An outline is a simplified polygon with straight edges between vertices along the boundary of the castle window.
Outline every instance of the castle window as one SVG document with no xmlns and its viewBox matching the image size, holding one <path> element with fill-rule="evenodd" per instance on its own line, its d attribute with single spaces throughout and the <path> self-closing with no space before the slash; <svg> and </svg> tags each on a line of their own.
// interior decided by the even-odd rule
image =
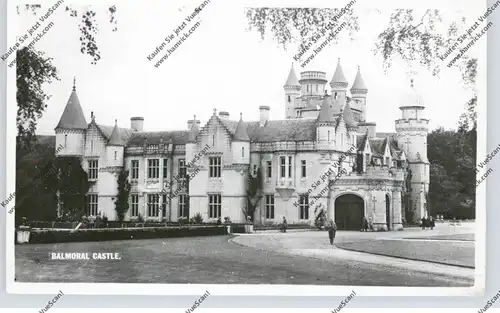
<svg viewBox="0 0 500 313">
<path fill-rule="evenodd" d="M 320 133 L 318 129 L 317 131 L 317 142 L 319 142 L 320 137 Z"/>
<path fill-rule="evenodd" d="M 242 154 L 242 158 L 244 158 L 244 148 L 243 146 L 241 150 Z"/>
<path fill-rule="evenodd" d="M 213 135 L 212 138 L 212 146 L 215 146 L 215 135 Z"/>
<path fill-rule="evenodd" d="M 318 92 L 319 88 L 317 83 L 316 86 L 316 92 Z"/>
<path fill-rule="evenodd" d="M 289 104 L 291 101 L 291 97 L 292 96 L 288 95 L 288 100 Z"/>
<path fill-rule="evenodd" d="M 67 146 L 67 134 L 65 134 L 64 145 L 65 149 Z"/>
<path fill-rule="evenodd" d="M 274 219 L 274 195 L 266 195 L 265 209 L 266 219 Z"/>
<path fill-rule="evenodd" d="M 344 145 L 344 134 L 341 134 L 341 147 L 345 146 Z"/>
<path fill-rule="evenodd" d="M 272 162 L 270 161 L 265 162 L 267 163 L 267 178 L 271 178 L 272 176 Z"/>
<path fill-rule="evenodd" d="M 159 159 L 148 159 L 148 179 L 158 179 L 159 177 Z"/>
<path fill-rule="evenodd" d="M 164 158 L 166 159 L 163 159 L 163 177 L 165 180 L 168 176 L 168 159 Z"/>
<path fill-rule="evenodd" d="M 258 169 L 257 165 L 253 165 L 253 171 L 252 176 L 255 177 L 256 177 L 258 170 Z"/>
<path fill-rule="evenodd" d="M 309 85 L 306 85 L 306 92 L 309 92 Z"/>
<path fill-rule="evenodd" d="M 210 157 L 209 160 L 209 177 L 214 178 L 220 178 L 221 176 L 221 157 Z"/>
<path fill-rule="evenodd" d="M 178 174 L 180 179 L 184 179 L 186 176 L 186 164 L 185 159 L 179 159 L 178 162 Z"/>
<path fill-rule="evenodd" d="M 390 166 L 389 163 L 389 157 L 386 157 L 385 160 L 385 165 Z"/>
<path fill-rule="evenodd" d="M 330 140 L 330 131 L 328 131 L 327 134 L 327 139 L 329 143 Z"/>
<path fill-rule="evenodd" d="M 139 195 L 137 194 L 132 194 L 131 197 L 131 217 L 137 217 L 139 212 L 138 213 L 139 205 Z"/>
<path fill-rule="evenodd" d="M 137 160 L 132 160 L 131 163 L 131 179 L 134 180 L 138 179 L 139 177 L 139 161 Z"/>
<path fill-rule="evenodd" d="M 304 178 L 306 177 L 306 160 L 301 160 L 301 177 Z"/>
<path fill-rule="evenodd" d="M 281 156 L 280 159 L 280 178 L 282 178 L 286 177 L 286 158 L 285 156 Z"/>
<path fill-rule="evenodd" d="M 179 202 L 178 200 L 179 206 L 179 217 L 184 217 L 189 218 L 188 204 L 189 200 L 188 196 L 183 194 L 181 195 L 179 195 Z"/>
<path fill-rule="evenodd" d="M 309 202 L 307 193 L 299 196 L 299 219 L 303 220 L 305 219 L 309 219 Z"/>
<path fill-rule="evenodd" d="M 90 160 L 88 163 L 89 173 L 88 171 L 88 176 L 89 180 L 97 180 L 98 178 L 98 160 Z"/>
<path fill-rule="evenodd" d="M 291 178 L 292 176 L 292 156 L 289 156 L 288 159 L 289 163 L 288 161 L 288 177 Z"/>
<path fill-rule="evenodd" d="M 209 197 L 209 218 L 220 218 L 221 216 L 221 195 L 219 194 L 210 194 Z"/>
<path fill-rule="evenodd" d="M 366 166 L 370 165 L 370 156 L 367 152 L 365 155 L 366 155 L 365 160 L 365 164 Z"/>
<path fill-rule="evenodd" d="M 167 207 L 168 201 L 167 194 L 162 194 L 162 200 L 161 204 L 162 210 L 162 217 L 166 217 L 167 213 Z"/>
<path fill-rule="evenodd" d="M 91 154 L 93 152 L 94 148 L 94 140 L 91 140 Z"/>
<path fill-rule="evenodd" d="M 114 160 L 117 160 L 117 151 L 114 151 Z"/>
<path fill-rule="evenodd" d="M 159 194 L 148 194 L 148 217 L 157 217 L 159 214 Z"/>
<path fill-rule="evenodd" d="M 98 194 L 88 194 L 87 197 L 87 206 L 88 214 L 91 215 L 97 215 L 98 213 Z"/>
</svg>

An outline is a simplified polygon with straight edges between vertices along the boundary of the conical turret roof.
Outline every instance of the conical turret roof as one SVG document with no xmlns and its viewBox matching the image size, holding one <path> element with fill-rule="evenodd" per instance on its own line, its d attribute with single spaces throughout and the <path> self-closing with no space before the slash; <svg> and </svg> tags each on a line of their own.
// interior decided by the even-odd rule
<svg viewBox="0 0 500 313">
<path fill-rule="evenodd" d="M 250 139 L 246 130 L 246 128 L 244 124 L 243 125 L 242 115 L 240 112 L 240 119 L 235 132 L 233 141 L 250 141 Z"/>
<path fill-rule="evenodd" d="M 347 86 L 348 82 L 346 79 L 341 66 L 340 62 L 340 58 L 339 58 L 335 72 L 330 83 L 331 85 L 334 84 L 338 84 Z"/>
<path fill-rule="evenodd" d="M 73 86 L 73 89 L 62 115 L 60 120 L 56 127 L 56 128 L 71 129 L 87 129 L 88 125 L 85 118 L 77 95 L 75 86 Z"/>
<path fill-rule="evenodd" d="M 334 117 L 335 111 L 333 107 L 333 103 L 332 98 L 331 96 L 327 96 L 325 95 L 318 117 L 318 122 L 322 123 L 335 122 L 335 118 Z"/>
<path fill-rule="evenodd" d="M 119 129 L 117 123 L 116 119 L 115 121 L 115 125 L 109 139 L 108 144 L 108 145 L 115 146 L 125 146 L 125 143 L 122 137 Z"/>
<path fill-rule="evenodd" d="M 193 123 L 190 130 L 189 134 L 188 143 L 196 143 L 196 138 L 199 132 L 199 129 L 197 123 L 196 116 L 194 116 Z"/>
<path fill-rule="evenodd" d="M 291 86 L 299 86 L 300 88 L 300 84 L 295 72 L 293 65 L 293 62 L 286 82 L 284 86 L 286 87 Z"/>
<path fill-rule="evenodd" d="M 356 90 L 367 91 L 367 88 L 361 75 L 359 66 L 358 65 L 358 70 L 353 84 L 351 88 L 351 92 L 352 91 Z"/>
<path fill-rule="evenodd" d="M 354 120 L 349 103 L 348 101 L 344 108 L 343 113 L 343 117 L 345 124 L 349 127 L 353 127 L 357 126 L 356 122 Z"/>
</svg>

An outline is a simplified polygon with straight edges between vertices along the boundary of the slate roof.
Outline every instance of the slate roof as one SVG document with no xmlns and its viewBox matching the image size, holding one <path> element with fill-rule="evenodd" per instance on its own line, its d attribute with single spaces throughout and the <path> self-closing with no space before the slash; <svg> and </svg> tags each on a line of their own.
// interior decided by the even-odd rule
<svg viewBox="0 0 500 313">
<path fill-rule="evenodd" d="M 344 108 L 343 113 L 343 117 L 344 121 L 348 127 L 356 127 L 357 125 L 355 121 L 354 120 L 349 102 L 347 102 L 345 107 Z"/>
<path fill-rule="evenodd" d="M 351 88 L 351 90 L 367 90 L 367 88 L 361 75 L 359 67 L 353 84 Z"/>
<path fill-rule="evenodd" d="M 292 66 L 290 70 L 289 75 L 285 84 L 285 86 L 300 86 L 300 84 L 295 72 L 295 71 L 292 64 Z"/>
<path fill-rule="evenodd" d="M 111 126 L 99 124 L 96 124 L 97 126 L 101 131 L 105 139 L 109 141 L 112 135 L 115 126 Z M 130 138 L 130 137 L 133 132 L 133 130 L 127 128 L 123 128 L 117 127 L 121 140 L 126 144 Z"/>
<path fill-rule="evenodd" d="M 346 79 L 341 66 L 340 64 L 340 60 L 339 58 L 335 72 L 332 78 L 331 83 L 340 83 L 347 84 L 348 82 Z"/>
<path fill-rule="evenodd" d="M 385 138 L 371 138 L 369 140 L 373 155 L 378 157 L 382 157 L 384 155 L 385 149 L 387 143 L 387 139 Z"/>
<path fill-rule="evenodd" d="M 333 97 L 329 96 L 326 96 L 323 101 L 318 117 L 317 121 L 321 123 L 328 122 L 335 122 L 336 120 L 335 116 L 333 115 L 340 113 L 335 110 L 336 104 L 333 100 Z"/>
<path fill-rule="evenodd" d="M 233 140 L 238 141 L 250 141 L 250 138 L 246 130 L 246 126 L 245 126 L 243 121 L 241 116 L 237 126 L 233 136 Z"/>
<path fill-rule="evenodd" d="M 117 125 L 115 123 L 115 125 L 109 139 L 108 144 L 108 145 L 121 146 L 125 146 L 126 144 L 127 138 L 128 140 L 127 135 L 123 135 Z"/>
<path fill-rule="evenodd" d="M 316 138 L 316 119 L 288 119 L 284 120 L 268 120 L 265 125 L 261 127 L 259 121 L 246 122 L 242 122 L 242 125 L 246 127 L 246 130 L 251 142 L 267 142 L 290 141 L 314 141 Z M 234 136 L 239 123 L 238 121 L 220 120 L 223 125 L 227 128 L 230 133 Z"/>
<path fill-rule="evenodd" d="M 148 144 L 160 144 L 163 138 L 163 143 L 168 143 L 171 139 L 173 144 L 182 145 L 188 143 L 189 135 L 189 130 L 178 130 L 174 131 L 170 131 L 150 132 L 133 132 L 126 146 L 143 146 L 146 140 Z"/>
<path fill-rule="evenodd" d="M 367 137 L 368 139 L 368 135 L 366 132 L 365 134 L 357 137 L 357 147 L 358 151 L 364 151 L 364 147 L 366 143 Z"/>
<path fill-rule="evenodd" d="M 56 127 L 56 128 L 73 129 L 88 129 L 88 124 L 84 116 L 82 108 L 75 90 L 73 90 L 69 98 L 60 120 Z"/>
</svg>

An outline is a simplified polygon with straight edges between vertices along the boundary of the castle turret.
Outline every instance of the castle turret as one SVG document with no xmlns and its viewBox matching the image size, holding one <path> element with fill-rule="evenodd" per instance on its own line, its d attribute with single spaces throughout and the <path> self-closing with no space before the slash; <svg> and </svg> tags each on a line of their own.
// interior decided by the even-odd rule
<svg viewBox="0 0 500 313">
<path fill-rule="evenodd" d="M 55 129 L 56 137 L 56 147 L 62 146 L 62 149 L 58 149 L 57 156 L 76 156 L 81 157 L 84 153 L 85 136 L 88 125 L 85 119 L 76 91 L 76 82 L 74 78 L 73 84 L 73 88 L 67 103 L 60 120 Z"/>
<path fill-rule="evenodd" d="M 402 105 L 400 108 L 402 114 L 401 118 L 395 121 L 395 126 L 398 136 L 398 145 L 405 151 L 408 163 L 408 166 L 411 171 L 411 194 L 412 208 L 414 211 L 414 220 L 417 221 L 428 214 L 425 200 L 425 196 L 428 191 L 430 178 L 429 166 L 429 162 L 427 158 L 427 139 L 429 119 L 424 118 L 424 104 L 422 96 L 415 90 L 412 79 L 410 88 L 405 94 L 402 100 Z"/>
<path fill-rule="evenodd" d="M 316 139 L 318 150 L 332 150 L 335 148 L 336 140 L 336 135 L 337 117 L 340 112 L 334 102 L 332 96 L 325 95 L 317 120 L 317 124 L 316 129 L 317 130 Z"/>
<path fill-rule="evenodd" d="M 333 100 L 338 101 L 341 108 L 345 107 L 346 101 L 346 91 L 348 84 L 343 72 L 340 62 L 340 58 L 339 58 L 335 72 L 330 83 Z"/>
<path fill-rule="evenodd" d="M 250 139 L 247 132 L 246 127 L 242 119 L 242 115 L 240 112 L 240 118 L 232 141 L 233 161 L 234 164 L 250 164 Z"/>
<path fill-rule="evenodd" d="M 283 87 L 285 92 L 285 116 L 287 119 L 295 117 L 295 103 L 296 103 L 295 99 L 300 96 L 301 87 L 296 75 L 295 71 L 293 67 L 293 62 L 286 82 Z"/>
<path fill-rule="evenodd" d="M 358 70 L 352 86 L 350 90 L 352 96 L 353 102 L 351 107 L 353 111 L 355 121 L 362 121 L 362 122 L 366 121 L 366 99 L 368 90 L 361 75 L 359 65 Z"/>
<path fill-rule="evenodd" d="M 117 124 L 117 120 L 115 120 L 115 125 L 106 146 L 107 166 L 112 167 L 123 167 L 124 153 L 125 142 L 122 137 L 120 130 Z"/>
</svg>

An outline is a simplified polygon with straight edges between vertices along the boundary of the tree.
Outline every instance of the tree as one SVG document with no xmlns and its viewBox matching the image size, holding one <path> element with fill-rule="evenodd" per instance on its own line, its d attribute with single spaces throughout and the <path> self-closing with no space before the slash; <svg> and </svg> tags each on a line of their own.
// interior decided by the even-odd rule
<svg viewBox="0 0 500 313">
<path fill-rule="evenodd" d="M 363 165 L 364 161 L 363 158 L 363 154 L 359 153 L 356 156 L 355 169 L 358 174 L 362 174 L 363 172 Z"/>
<path fill-rule="evenodd" d="M 55 172 L 57 176 L 56 182 L 57 182 L 56 188 L 59 192 L 59 199 L 61 204 L 61 215 L 65 215 L 74 220 L 78 220 L 85 214 L 87 202 L 86 199 L 86 195 L 89 189 L 90 185 L 87 174 L 83 169 L 81 165 L 81 161 L 79 157 L 66 157 L 57 157 L 55 160 Z"/>
<path fill-rule="evenodd" d="M 248 183 L 246 193 L 246 207 L 242 209 L 245 216 L 245 220 L 249 215 L 252 222 L 254 222 L 254 214 L 263 196 L 262 190 L 262 180 L 263 182 L 261 171 L 259 167 L 254 177 L 249 171 L 248 174 Z"/>
<path fill-rule="evenodd" d="M 414 222 L 414 211 L 412 206 L 411 193 L 411 185 L 412 173 L 411 169 L 407 168 L 407 171 L 405 175 L 405 181 L 403 191 L 403 201 L 405 216 L 406 223 L 411 224 L 415 223 Z"/>
<path fill-rule="evenodd" d="M 43 86 L 48 83 L 52 83 L 55 80 L 59 80 L 57 68 L 52 63 L 52 58 L 46 57 L 44 53 L 36 50 L 32 47 L 24 46 L 16 51 L 16 59 L 17 91 L 16 96 L 18 107 L 16 123 L 17 121 L 18 139 L 17 144 L 30 148 L 32 144 L 36 139 L 35 135 L 37 123 L 42 116 L 47 106 L 46 101 L 50 99 L 50 95 L 43 91 Z M 66 5 L 65 9 L 71 17 L 79 20 L 78 26 L 81 33 L 79 40 L 81 44 L 80 53 L 88 55 L 92 58 L 91 64 L 95 64 L 102 58 L 98 48 L 96 36 L 99 30 L 96 21 L 96 12 L 90 8 L 82 11 Z M 113 31 L 117 31 L 116 6 L 109 6 L 108 11 L 110 22 L 113 26 Z M 24 5 L 24 12 L 30 12 L 36 16 L 43 6 L 38 5 Z M 18 14 L 21 14 L 19 5 L 17 8 Z"/>
<path fill-rule="evenodd" d="M 118 176 L 117 180 L 118 188 L 118 193 L 115 202 L 115 210 L 117 213 L 117 217 L 120 222 L 124 220 L 125 215 L 129 208 L 129 198 L 131 187 L 131 185 L 128 179 L 129 174 L 129 170 L 122 169 Z"/>
</svg>

